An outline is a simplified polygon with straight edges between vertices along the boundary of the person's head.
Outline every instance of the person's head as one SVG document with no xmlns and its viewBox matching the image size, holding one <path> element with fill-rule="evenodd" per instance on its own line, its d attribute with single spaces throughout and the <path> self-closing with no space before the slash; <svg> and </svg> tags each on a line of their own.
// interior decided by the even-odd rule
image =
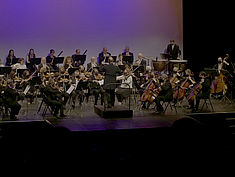
<svg viewBox="0 0 235 177">
<path fill-rule="evenodd" d="M 222 57 L 218 57 L 218 62 L 220 65 L 223 61 Z"/>
<path fill-rule="evenodd" d="M 50 55 L 54 55 L 55 54 L 55 50 L 53 49 L 50 50 Z"/>
<path fill-rule="evenodd" d="M 34 55 L 34 49 L 30 49 L 29 51 L 29 55 Z"/>
<path fill-rule="evenodd" d="M 109 63 L 113 63 L 114 61 L 115 60 L 111 57 L 109 57 L 108 60 Z"/>
<path fill-rule="evenodd" d="M 29 76 L 30 74 L 28 70 L 25 70 L 23 73 L 24 76 Z"/>
<path fill-rule="evenodd" d="M 123 57 L 122 53 L 121 55 L 120 53 L 118 56 L 119 61 L 122 61 Z"/>
<path fill-rule="evenodd" d="M 74 75 L 75 77 L 79 76 L 80 72 L 79 74 L 79 70 L 75 70 Z"/>
<path fill-rule="evenodd" d="M 10 50 L 9 51 L 9 52 L 8 56 L 11 57 L 9 56 L 13 57 L 14 55 L 14 50 L 12 49 Z"/>
<path fill-rule="evenodd" d="M 79 71 L 82 72 L 85 70 L 84 66 L 82 65 L 79 66 Z"/>
<path fill-rule="evenodd" d="M 130 50 L 130 49 L 127 45 L 125 48 L 125 52 L 128 52 L 129 54 Z"/>
<path fill-rule="evenodd" d="M 173 39 L 171 39 L 170 42 L 170 44 L 174 45 L 175 44 L 175 40 Z"/>
<path fill-rule="evenodd" d="M 143 57 L 142 53 L 139 53 L 138 55 L 138 59 L 142 59 Z"/>
<path fill-rule="evenodd" d="M 76 55 L 80 55 L 80 49 L 76 49 L 75 53 L 76 51 Z"/>
<path fill-rule="evenodd" d="M 43 57 L 42 56 L 41 61 L 42 64 L 46 64 L 46 59 L 47 58 Z"/>
<path fill-rule="evenodd" d="M 97 59 L 95 57 L 91 57 L 91 63 L 95 63 L 95 59 Z"/>
<path fill-rule="evenodd" d="M 67 56 L 65 60 L 65 64 L 72 64 L 73 62 L 73 60 L 71 56 Z"/>
<path fill-rule="evenodd" d="M 174 67 L 173 70 L 174 73 L 176 73 L 180 70 L 179 69 L 178 67 Z"/>
<path fill-rule="evenodd" d="M 104 48 L 103 49 L 103 53 L 107 53 L 108 49 L 106 47 Z"/>
<path fill-rule="evenodd" d="M 128 70 L 126 68 L 123 72 L 123 73 L 126 77 L 128 74 Z"/>
<path fill-rule="evenodd" d="M 24 63 L 24 58 L 20 58 L 18 61 L 18 64 L 19 62 L 22 66 Z"/>
<path fill-rule="evenodd" d="M 185 72 L 186 75 L 189 76 L 192 74 L 191 70 L 190 69 L 186 69 Z"/>
</svg>

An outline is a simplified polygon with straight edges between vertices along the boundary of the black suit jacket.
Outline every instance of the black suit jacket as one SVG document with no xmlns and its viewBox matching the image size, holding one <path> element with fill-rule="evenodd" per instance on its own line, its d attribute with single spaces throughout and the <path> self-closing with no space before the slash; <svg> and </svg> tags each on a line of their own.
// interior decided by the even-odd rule
<svg viewBox="0 0 235 177">
<path fill-rule="evenodd" d="M 177 59 L 180 54 L 181 56 L 181 52 L 178 45 L 175 44 L 173 50 L 172 48 L 172 44 L 169 44 L 167 47 L 167 53 L 172 57 L 170 59 L 176 60 Z"/>
<path fill-rule="evenodd" d="M 87 64 L 87 71 L 89 71 L 90 73 L 92 65 L 91 62 Z M 97 64 L 96 62 L 97 66 L 99 65 Z"/>
<path fill-rule="evenodd" d="M 102 52 L 100 53 L 98 58 L 99 58 L 98 63 L 100 66 L 101 64 L 105 57 L 104 58 L 104 53 Z M 109 56 L 111 56 L 111 53 L 108 52 Z"/>
<path fill-rule="evenodd" d="M 126 56 L 126 52 L 125 52 L 121 54 L 124 56 Z M 133 53 L 129 52 L 130 56 L 133 56 Z"/>
<path fill-rule="evenodd" d="M 106 84 L 116 83 L 116 76 L 120 74 L 121 72 L 119 68 L 120 67 L 118 67 L 113 64 L 108 64 L 110 65 L 101 66 L 100 71 L 105 73 L 104 85 L 104 89 L 109 89 L 114 90 L 116 87 L 116 85 L 108 85 Z"/>
</svg>

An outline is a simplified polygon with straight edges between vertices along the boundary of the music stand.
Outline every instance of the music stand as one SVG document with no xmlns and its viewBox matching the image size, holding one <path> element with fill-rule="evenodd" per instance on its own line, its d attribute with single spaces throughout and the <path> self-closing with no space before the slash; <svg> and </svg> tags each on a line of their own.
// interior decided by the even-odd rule
<svg viewBox="0 0 235 177">
<path fill-rule="evenodd" d="M 54 58 L 54 64 L 63 64 L 64 62 L 64 57 L 58 57 Z"/>
<path fill-rule="evenodd" d="M 33 65 L 37 65 L 41 64 L 41 58 L 32 58 L 31 60 L 30 58 L 30 63 Z"/>
<path fill-rule="evenodd" d="M 79 70 L 79 68 L 77 67 L 73 68 L 69 68 L 68 71 L 69 75 L 71 75 L 77 70 Z"/>
<path fill-rule="evenodd" d="M 81 61 L 81 65 L 83 65 L 85 63 L 86 59 L 86 55 L 75 55 L 74 59 L 74 63 L 76 61 L 78 61 L 76 62 Z"/>
<path fill-rule="evenodd" d="M 116 62 L 117 58 L 117 56 L 109 56 L 112 57 L 114 62 Z M 109 57 L 106 57 L 105 62 L 105 63 L 109 63 L 108 62 Z"/>
<path fill-rule="evenodd" d="M 23 72 L 27 70 L 30 71 L 27 69 L 17 69 L 16 72 L 17 75 L 19 75 L 19 77 L 22 77 Z"/>
<path fill-rule="evenodd" d="M 10 66 L 5 66 L 7 67 L 0 67 L 0 75 L 6 75 L 10 74 L 10 73 L 12 69 Z"/>
<path fill-rule="evenodd" d="M 134 60 L 134 56 L 133 55 L 131 56 L 123 56 L 123 61 L 127 63 L 128 64 L 132 64 Z"/>
<path fill-rule="evenodd" d="M 12 65 L 18 63 L 18 62 L 20 58 L 13 58 L 12 61 Z"/>
</svg>

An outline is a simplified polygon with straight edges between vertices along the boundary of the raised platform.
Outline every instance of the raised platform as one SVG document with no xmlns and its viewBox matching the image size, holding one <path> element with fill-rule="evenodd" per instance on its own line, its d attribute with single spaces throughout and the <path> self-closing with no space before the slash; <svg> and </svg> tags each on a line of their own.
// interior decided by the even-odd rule
<svg viewBox="0 0 235 177">
<path fill-rule="evenodd" d="M 112 108 L 106 108 L 106 110 L 104 110 L 104 106 L 100 106 L 96 105 L 95 107 L 94 105 L 94 109 L 95 113 L 99 115 L 100 117 L 105 118 L 132 118 L 133 116 L 133 110 L 129 110 L 127 107 L 119 105 L 117 105 Z"/>
</svg>

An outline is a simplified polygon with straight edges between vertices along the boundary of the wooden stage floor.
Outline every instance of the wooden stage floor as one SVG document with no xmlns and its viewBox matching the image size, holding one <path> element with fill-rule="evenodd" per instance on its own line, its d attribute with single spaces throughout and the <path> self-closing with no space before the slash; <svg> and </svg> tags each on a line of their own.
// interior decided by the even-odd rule
<svg viewBox="0 0 235 177">
<path fill-rule="evenodd" d="M 20 121 L 27 121 L 42 120 L 46 119 L 56 127 L 64 127 L 72 131 L 86 131 L 109 130 L 132 129 L 151 128 L 166 127 L 170 127 L 176 120 L 186 116 L 186 115 L 192 113 L 186 107 L 188 102 L 184 101 L 180 106 L 177 107 L 177 114 L 174 109 L 173 112 L 168 106 L 166 113 L 160 115 L 155 113 L 154 106 L 153 104 L 149 110 L 142 110 L 140 107 L 140 101 L 135 101 L 133 97 L 131 103 L 131 109 L 134 111 L 133 118 L 126 118 L 104 119 L 97 115 L 94 111 L 93 98 L 91 97 L 88 103 L 84 102 L 81 106 L 77 104 L 75 109 L 70 109 L 70 105 L 68 103 L 66 107 L 65 114 L 68 116 L 62 119 L 57 119 L 50 115 L 49 110 L 44 118 L 42 116 L 42 109 L 38 114 L 37 111 L 41 101 L 39 97 L 34 104 L 28 104 L 26 100 L 20 102 L 22 108 L 18 117 Z M 235 104 L 224 101 L 212 99 L 213 104 L 215 112 L 235 112 Z M 210 109 L 205 106 L 202 112 L 210 112 Z M 7 118 L 3 120 L 0 119 L 0 122 L 4 121 L 5 122 L 9 120 Z"/>
</svg>

